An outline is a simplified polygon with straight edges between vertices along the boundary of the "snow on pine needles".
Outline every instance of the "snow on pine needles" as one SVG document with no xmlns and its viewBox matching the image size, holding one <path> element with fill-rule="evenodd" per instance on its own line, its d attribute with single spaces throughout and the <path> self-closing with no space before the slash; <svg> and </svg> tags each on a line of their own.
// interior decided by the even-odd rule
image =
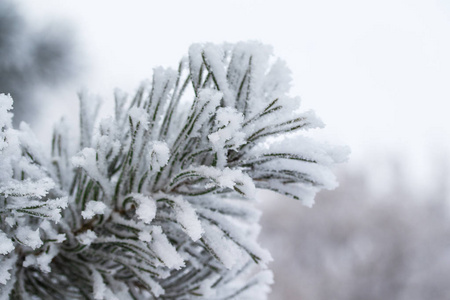
<svg viewBox="0 0 450 300">
<path fill-rule="evenodd" d="M 346 159 L 346 149 L 324 145 L 302 136 L 302 131 L 324 126 L 312 112 L 300 112 L 300 99 L 288 96 L 290 73 L 282 61 L 273 59 L 271 48 L 257 43 L 239 43 L 235 45 L 196 44 L 190 48 L 188 57 L 181 60 L 177 71 L 160 68 L 154 70 L 152 81 L 142 84 L 135 94 L 130 96 L 118 89 L 115 93 L 115 115 L 97 121 L 99 102 L 85 93 L 80 93 L 80 140 L 78 150 L 73 154 L 64 121 L 55 127 L 51 154 L 46 156 L 25 124 L 17 131 L 11 125 L 12 98 L 5 95 L 0 95 L 0 208 L 1 216 L 0 239 L 0 299 L 169 299 L 265 299 L 273 280 L 267 265 L 272 256 L 257 243 L 259 211 L 254 207 L 255 189 L 269 189 L 311 205 L 317 190 L 334 188 L 337 184 L 329 166 Z"/>
</svg>

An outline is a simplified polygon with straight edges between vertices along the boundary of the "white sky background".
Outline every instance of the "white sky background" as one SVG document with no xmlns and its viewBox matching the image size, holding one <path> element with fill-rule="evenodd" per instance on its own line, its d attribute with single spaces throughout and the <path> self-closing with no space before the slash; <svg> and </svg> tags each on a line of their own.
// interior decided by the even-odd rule
<svg viewBox="0 0 450 300">
<path fill-rule="evenodd" d="M 370 161 L 373 166 L 380 163 L 370 155 L 378 152 L 391 151 L 402 154 L 416 181 L 421 181 L 431 173 L 427 169 L 429 154 L 445 155 L 450 147 L 449 101 L 450 97 L 450 0 L 389 0 L 367 1 L 356 0 L 282 1 L 245 0 L 207 1 L 194 0 L 184 1 L 79 1 L 42 0 L 38 1 L 22 1 L 23 6 L 31 17 L 44 20 L 55 19 L 71 21 L 87 58 L 87 75 L 81 82 L 91 91 L 112 98 L 112 88 L 118 87 L 131 92 L 143 79 L 151 77 L 152 68 L 159 65 L 176 67 L 179 60 L 185 53 L 192 42 L 234 42 L 242 40 L 256 40 L 273 45 L 275 54 L 285 60 L 292 70 L 293 80 L 292 94 L 302 96 L 304 108 L 313 108 L 328 126 L 323 134 L 330 141 L 351 145 L 353 162 Z M 75 104 L 69 105 L 54 102 L 54 107 L 70 112 L 77 103 L 72 95 Z M 66 93 L 74 95 L 75 90 Z"/>
</svg>

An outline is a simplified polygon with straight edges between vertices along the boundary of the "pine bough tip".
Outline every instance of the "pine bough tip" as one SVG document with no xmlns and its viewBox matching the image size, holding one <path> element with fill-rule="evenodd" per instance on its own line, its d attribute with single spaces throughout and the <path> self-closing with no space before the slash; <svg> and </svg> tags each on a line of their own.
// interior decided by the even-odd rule
<svg viewBox="0 0 450 300">
<path fill-rule="evenodd" d="M 347 151 L 333 147 L 327 147 L 294 133 L 324 125 L 312 113 L 298 111 L 298 99 L 289 97 L 290 73 L 284 63 L 272 58 L 271 48 L 255 43 L 240 43 L 232 45 L 195 44 L 189 50 L 189 55 L 181 61 L 177 71 L 155 68 L 152 81 L 143 84 L 131 98 L 119 90 L 114 91 L 116 107 L 114 116 L 95 122 L 100 106 L 85 93 L 80 93 L 80 137 L 79 150 L 72 154 L 65 124 L 55 127 L 50 158 L 46 157 L 26 126 L 17 131 L 11 127 L 12 98 L 0 94 L 0 280 L 0 299 L 162 299 L 264 299 L 274 278 L 266 266 L 272 256 L 257 243 L 259 213 L 250 200 L 255 197 L 255 189 L 268 189 L 311 205 L 316 191 L 335 187 L 335 180 L 329 166 L 346 159 Z"/>
</svg>

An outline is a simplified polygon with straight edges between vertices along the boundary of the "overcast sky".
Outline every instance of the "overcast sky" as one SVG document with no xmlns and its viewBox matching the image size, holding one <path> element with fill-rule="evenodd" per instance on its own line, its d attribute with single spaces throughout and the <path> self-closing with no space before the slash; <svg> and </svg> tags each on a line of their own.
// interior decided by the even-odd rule
<svg viewBox="0 0 450 300">
<path fill-rule="evenodd" d="M 450 2 L 446 0 L 389 0 L 367 1 L 356 0 L 288 1 L 238 0 L 216 1 L 209 0 L 171 1 L 85 1 L 42 0 L 38 1 L 21 1 L 31 17 L 40 20 L 58 19 L 71 21 L 86 57 L 86 76 L 82 83 L 92 91 L 108 96 L 116 85 L 131 92 L 143 78 L 150 78 L 152 68 L 159 65 L 175 67 L 179 59 L 193 42 L 233 42 L 241 40 L 256 40 L 273 45 L 275 54 L 288 62 L 293 74 L 293 94 L 301 96 L 305 108 L 313 108 L 327 125 L 324 135 L 331 141 L 348 144 L 352 147 L 354 160 L 367 160 L 367 155 L 373 151 L 389 151 L 400 152 L 412 162 L 415 170 L 428 163 L 425 157 L 429 151 L 439 153 L 450 146 L 450 124 L 448 120 L 450 91 Z"/>
</svg>

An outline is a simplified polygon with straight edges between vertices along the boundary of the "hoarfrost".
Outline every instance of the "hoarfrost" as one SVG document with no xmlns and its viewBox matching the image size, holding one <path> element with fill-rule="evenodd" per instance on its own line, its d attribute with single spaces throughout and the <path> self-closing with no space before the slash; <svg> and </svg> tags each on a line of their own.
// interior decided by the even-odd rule
<svg viewBox="0 0 450 300">
<path fill-rule="evenodd" d="M 224 54 L 222 48 L 212 44 L 206 44 L 203 48 L 202 56 L 203 60 L 207 67 L 213 75 L 213 80 L 218 90 L 222 91 L 224 100 L 224 104 L 227 106 L 233 107 L 235 103 L 234 97 L 233 97 L 229 88 L 223 61 Z"/>
<path fill-rule="evenodd" d="M 8 257 L 2 257 L 2 259 L 0 262 L 0 283 L 4 285 L 11 279 L 11 274 L 9 271 L 13 269 L 17 259 L 17 255 L 12 255 Z M 5 292 L 3 287 L 1 290 L 1 295 Z"/>
<path fill-rule="evenodd" d="M 93 241 L 97 239 L 97 236 L 94 231 L 90 230 L 88 230 L 76 236 L 76 237 L 79 242 L 84 245 L 90 245 Z"/>
<path fill-rule="evenodd" d="M 92 200 L 87 203 L 86 206 L 85 210 L 81 212 L 82 217 L 85 219 L 90 219 L 94 217 L 96 215 L 102 215 L 106 213 L 108 209 L 108 208 L 103 202 Z"/>
<path fill-rule="evenodd" d="M 38 227 L 36 230 L 32 230 L 31 227 L 27 226 L 19 226 L 17 229 L 16 233 L 16 237 L 19 242 L 32 248 L 33 249 L 35 249 L 41 246 L 42 246 L 43 242 L 40 237 L 40 232 Z"/>
<path fill-rule="evenodd" d="M 139 125 L 146 130 L 148 129 L 149 120 L 148 122 L 149 117 L 148 113 L 143 109 L 142 108 L 134 107 L 128 112 L 130 118 L 135 126 L 137 126 L 137 124 L 141 124 Z"/>
<path fill-rule="evenodd" d="M 62 209 L 63 209 L 67 208 L 68 204 L 68 197 L 62 197 L 60 198 L 54 199 L 46 201 L 45 203 L 48 210 L 46 211 L 49 216 L 50 219 L 56 223 L 60 222 Z"/>
<path fill-rule="evenodd" d="M 175 207 L 174 208 L 176 216 L 177 222 L 181 225 L 183 229 L 190 237 L 194 242 L 201 238 L 203 231 L 202 227 L 195 210 L 190 204 L 190 203 L 185 200 L 180 196 L 176 197 L 170 197 L 169 195 L 169 199 L 175 203 Z M 158 197 L 162 197 L 162 195 L 158 195 Z"/>
<path fill-rule="evenodd" d="M 211 225 L 207 222 L 202 221 L 202 226 L 205 232 L 204 233 L 203 238 L 209 248 L 219 261 L 221 261 L 226 268 L 230 269 L 238 263 L 244 260 L 244 254 L 242 250 L 233 242 L 225 236 L 224 232 L 217 227 L 218 226 Z"/>
<path fill-rule="evenodd" d="M 93 269 L 91 270 L 92 272 L 93 288 L 94 292 L 93 293 L 94 299 L 98 299 L 100 300 L 104 299 L 105 296 L 106 286 L 103 281 L 103 279 L 101 275 L 97 270 Z"/>
<path fill-rule="evenodd" d="M 5 223 L 11 227 L 13 227 L 16 223 L 16 219 L 13 217 L 5 217 Z"/>
<path fill-rule="evenodd" d="M 139 240 L 140 240 L 144 242 L 149 242 L 147 243 L 151 242 L 152 238 L 152 236 L 149 232 L 145 231 L 140 231 L 138 235 Z"/>
<path fill-rule="evenodd" d="M 109 194 L 112 194 L 111 184 L 101 173 L 97 165 L 97 153 L 95 149 L 91 148 L 84 148 L 79 154 L 71 159 L 72 164 L 76 167 L 80 167 L 84 169 L 91 178 L 96 181 L 102 186 L 104 191 Z"/>
<path fill-rule="evenodd" d="M 12 110 L 13 100 L 10 95 L 2 94 L 0 94 L 0 129 L 2 129 L 5 127 L 11 127 L 11 125 L 12 113 L 8 111 Z M 2 147 L 0 147 L 1 151 Z"/>
<path fill-rule="evenodd" d="M 237 190 L 248 198 L 253 199 L 255 195 L 256 191 L 254 184 L 251 178 L 240 170 L 236 169 L 231 169 L 227 167 L 222 170 L 213 167 L 203 166 L 199 166 L 201 167 L 193 168 L 193 170 L 204 176 L 212 179 L 219 186 L 223 188 L 228 188 Z"/>
<path fill-rule="evenodd" d="M 152 142 L 149 153 L 148 158 L 150 162 L 150 166 L 151 170 L 158 172 L 160 169 L 166 165 L 168 161 L 170 156 L 170 152 L 169 148 L 167 144 L 163 142 L 158 141 L 153 143 Z"/>
<path fill-rule="evenodd" d="M 24 196 L 30 196 L 38 198 L 41 198 L 47 195 L 48 191 L 54 187 L 55 183 L 49 178 L 45 178 L 35 181 L 30 180 L 32 179 L 27 179 L 23 181 L 11 181 L 0 188 L 0 194 L 6 195 L 4 197 L 13 196 L 17 196 L 15 197 Z"/>
<path fill-rule="evenodd" d="M 182 258 L 176 250 L 174 246 L 170 243 L 165 235 L 164 235 L 160 226 L 153 226 L 152 235 L 152 248 L 155 252 L 157 256 L 161 259 L 166 266 L 171 269 L 179 269 L 185 266 L 185 264 Z"/>
<path fill-rule="evenodd" d="M 214 299 L 215 295 L 216 297 L 217 292 L 214 288 L 213 285 L 220 280 L 220 275 L 216 274 L 217 275 L 212 276 L 201 283 L 199 288 L 197 291 L 198 293 L 204 295 L 202 296 L 207 297 L 210 299 Z"/>
<path fill-rule="evenodd" d="M 0 254 L 6 255 L 7 254 L 14 250 L 14 245 L 11 239 L 9 239 L 7 235 L 2 231 L 0 229 Z"/>
<path fill-rule="evenodd" d="M 38 255 L 31 254 L 26 256 L 24 261 L 23 264 L 24 267 L 35 266 L 39 267 L 40 270 L 45 273 L 49 273 L 51 271 L 50 264 L 53 259 L 58 253 L 59 252 L 55 245 L 50 245 L 46 251 Z"/>
<path fill-rule="evenodd" d="M 164 294 L 165 292 L 165 291 L 160 284 L 159 284 L 154 280 L 151 277 L 148 273 L 142 273 L 142 275 L 140 275 L 140 279 L 146 283 L 150 288 L 150 290 L 155 297 L 158 297 Z"/>
<path fill-rule="evenodd" d="M 218 154 L 218 158 L 217 167 L 224 167 L 226 163 L 226 154 L 228 149 L 237 150 L 237 148 L 245 143 L 245 133 L 240 131 L 242 127 L 242 123 L 244 119 L 243 114 L 230 107 L 221 108 L 223 107 L 217 109 L 215 122 L 218 130 L 208 135 L 208 138 L 212 144 L 213 148 Z M 224 147 L 228 144 L 231 147 Z"/>
<path fill-rule="evenodd" d="M 61 243 L 66 240 L 66 234 L 63 233 L 59 234 L 47 220 L 43 220 L 40 225 L 40 228 L 44 231 L 47 238 L 48 239 L 54 240 L 57 243 Z"/>
<path fill-rule="evenodd" d="M 132 194 L 131 196 L 138 201 L 138 208 L 136 209 L 136 213 L 139 219 L 141 219 L 144 223 L 148 224 L 155 218 L 156 212 L 156 204 L 154 200 L 141 194 Z"/>
<path fill-rule="evenodd" d="M 220 102 L 223 96 L 223 93 L 216 90 L 210 89 L 202 89 L 199 93 L 197 100 L 197 105 L 196 109 L 199 110 L 194 112 L 198 114 L 193 125 L 193 131 L 192 129 L 193 136 L 198 135 L 199 130 L 208 119 L 212 116 Z"/>
</svg>

